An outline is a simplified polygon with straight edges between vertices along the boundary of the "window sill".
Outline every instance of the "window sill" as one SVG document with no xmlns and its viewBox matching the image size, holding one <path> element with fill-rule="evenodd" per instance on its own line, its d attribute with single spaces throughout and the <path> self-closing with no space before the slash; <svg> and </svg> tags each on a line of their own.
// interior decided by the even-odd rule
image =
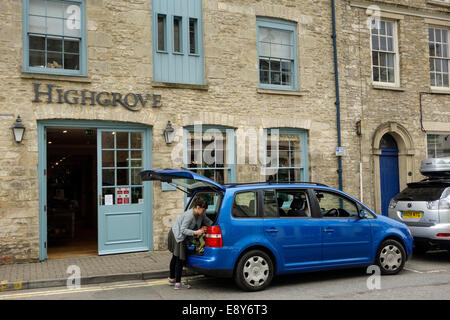
<svg viewBox="0 0 450 320">
<path fill-rule="evenodd" d="M 381 85 L 376 84 L 372 84 L 372 88 L 376 90 L 388 90 L 393 91 L 404 92 L 405 90 L 404 88 L 391 86 Z"/>
<path fill-rule="evenodd" d="M 182 89 L 188 89 L 201 90 L 208 91 L 210 86 L 206 85 L 189 84 L 177 83 L 155 82 L 152 82 L 152 87 L 155 88 L 163 88 Z"/>
<path fill-rule="evenodd" d="M 299 96 L 303 96 L 308 92 L 304 91 L 294 91 L 284 90 L 268 89 L 264 89 L 258 88 L 256 93 L 263 94 L 284 95 Z"/>
<path fill-rule="evenodd" d="M 44 80 L 60 81 L 73 82 L 86 83 L 90 83 L 92 82 L 91 78 L 87 77 L 79 76 L 54 75 L 45 74 L 25 73 L 24 72 L 21 74 L 21 78 L 25 79 Z"/>
<path fill-rule="evenodd" d="M 426 3 L 429 4 L 439 6 L 450 8 L 450 3 L 448 2 L 435 1 L 431 0 L 427 0 Z"/>
<path fill-rule="evenodd" d="M 437 94 L 439 94 L 450 95 L 450 88 L 445 88 L 431 87 L 430 89 L 430 93 Z"/>
</svg>

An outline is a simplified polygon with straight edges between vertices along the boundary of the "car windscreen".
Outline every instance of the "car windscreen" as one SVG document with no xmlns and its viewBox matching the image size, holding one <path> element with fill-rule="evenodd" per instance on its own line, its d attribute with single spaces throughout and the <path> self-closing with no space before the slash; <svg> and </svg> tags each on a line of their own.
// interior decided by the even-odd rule
<svg viewBox="0 0 450 320">
<path fill-rule="evenodd" d="M 432 201 L 439 200 L 442 194 L 446 187 L 433 185 L 415 185 L 410 185 L 396 196 L 395 196 L 394 200 L 399 201 Z"/>
</svg>

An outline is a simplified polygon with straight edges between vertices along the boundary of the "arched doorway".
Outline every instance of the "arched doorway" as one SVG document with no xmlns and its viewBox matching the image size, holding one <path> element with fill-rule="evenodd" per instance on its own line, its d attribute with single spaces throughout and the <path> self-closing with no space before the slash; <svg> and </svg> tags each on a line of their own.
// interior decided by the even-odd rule
<svg viewBox="0 0 450 320">
<path fill-rule="evenodd" d="M 390 134 L 386 133 L 381 139 L 380 144 L 380 148 L 381 152 L 379 162 L 380 160 L 380 171 L 381 205 L 381 210 L 383 215 L 388 216 L 388 208 L 390 200 L 399 193 L 399 172 L 398 151 L 398 147 L 396 141 Z"/>
<path fill-rule="evenodd" d="M 387 171 L 381 168 L 381 162 L 392 160 L 390 164 L 382 164 L 385 168 L 387 165 L 394 166 L 393 159 L 397 157 L 397 175 L 396 179 L 390 177 L 391 180 L 396 180 L 400 190 L 406 187 L 407 183 L 412 182 L 414 169 L 414 150 L 413 141 L 407 129 L 400 124 L 395 122 L 387 122 L 382 124 L 375 130 L 372 145 L 372 150 L 374 170 L 373 172 L 375 211 L 379 213 L 387 212 L 382 210 L 382 195 L 384 192 L 383 199 L 390 197 L 384 190 L 381 185 L 381 174 Z M 395 157 L 395 148 L 397 151 L 397 156 Z M 389 204 L 390 199 L 385 201 Z M 382 149 L 386 149 L 384 153 Z M 396 189 L 391 186 L 394 190 Z"/>
</svg>

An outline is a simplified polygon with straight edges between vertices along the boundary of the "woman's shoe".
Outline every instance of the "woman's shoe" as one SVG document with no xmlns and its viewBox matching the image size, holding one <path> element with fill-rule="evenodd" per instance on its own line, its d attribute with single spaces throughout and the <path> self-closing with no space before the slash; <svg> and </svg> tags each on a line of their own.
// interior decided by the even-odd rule
<svg viewBox="0 0 450 320">
<path fill-rule="evenodd" d="M 192 287 L 188 284 L 180 283 L 182 284 L 175 284 L 174 289 L 177 290 L 184 289 L 188 289 Z"/>
</svg>

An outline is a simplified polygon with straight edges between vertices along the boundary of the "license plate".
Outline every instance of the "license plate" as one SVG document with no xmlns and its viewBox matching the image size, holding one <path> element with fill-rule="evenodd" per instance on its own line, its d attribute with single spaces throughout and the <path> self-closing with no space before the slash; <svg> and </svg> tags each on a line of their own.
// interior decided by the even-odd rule
<svg viewBox="0 0 450 320">
<path fill-rule="evenodd" d="M 408 219 L 420 219 L 422 216 L 422 212 L 418 211 L 403 211 L 402 213 L 402 217 Z"/>
</svg>

